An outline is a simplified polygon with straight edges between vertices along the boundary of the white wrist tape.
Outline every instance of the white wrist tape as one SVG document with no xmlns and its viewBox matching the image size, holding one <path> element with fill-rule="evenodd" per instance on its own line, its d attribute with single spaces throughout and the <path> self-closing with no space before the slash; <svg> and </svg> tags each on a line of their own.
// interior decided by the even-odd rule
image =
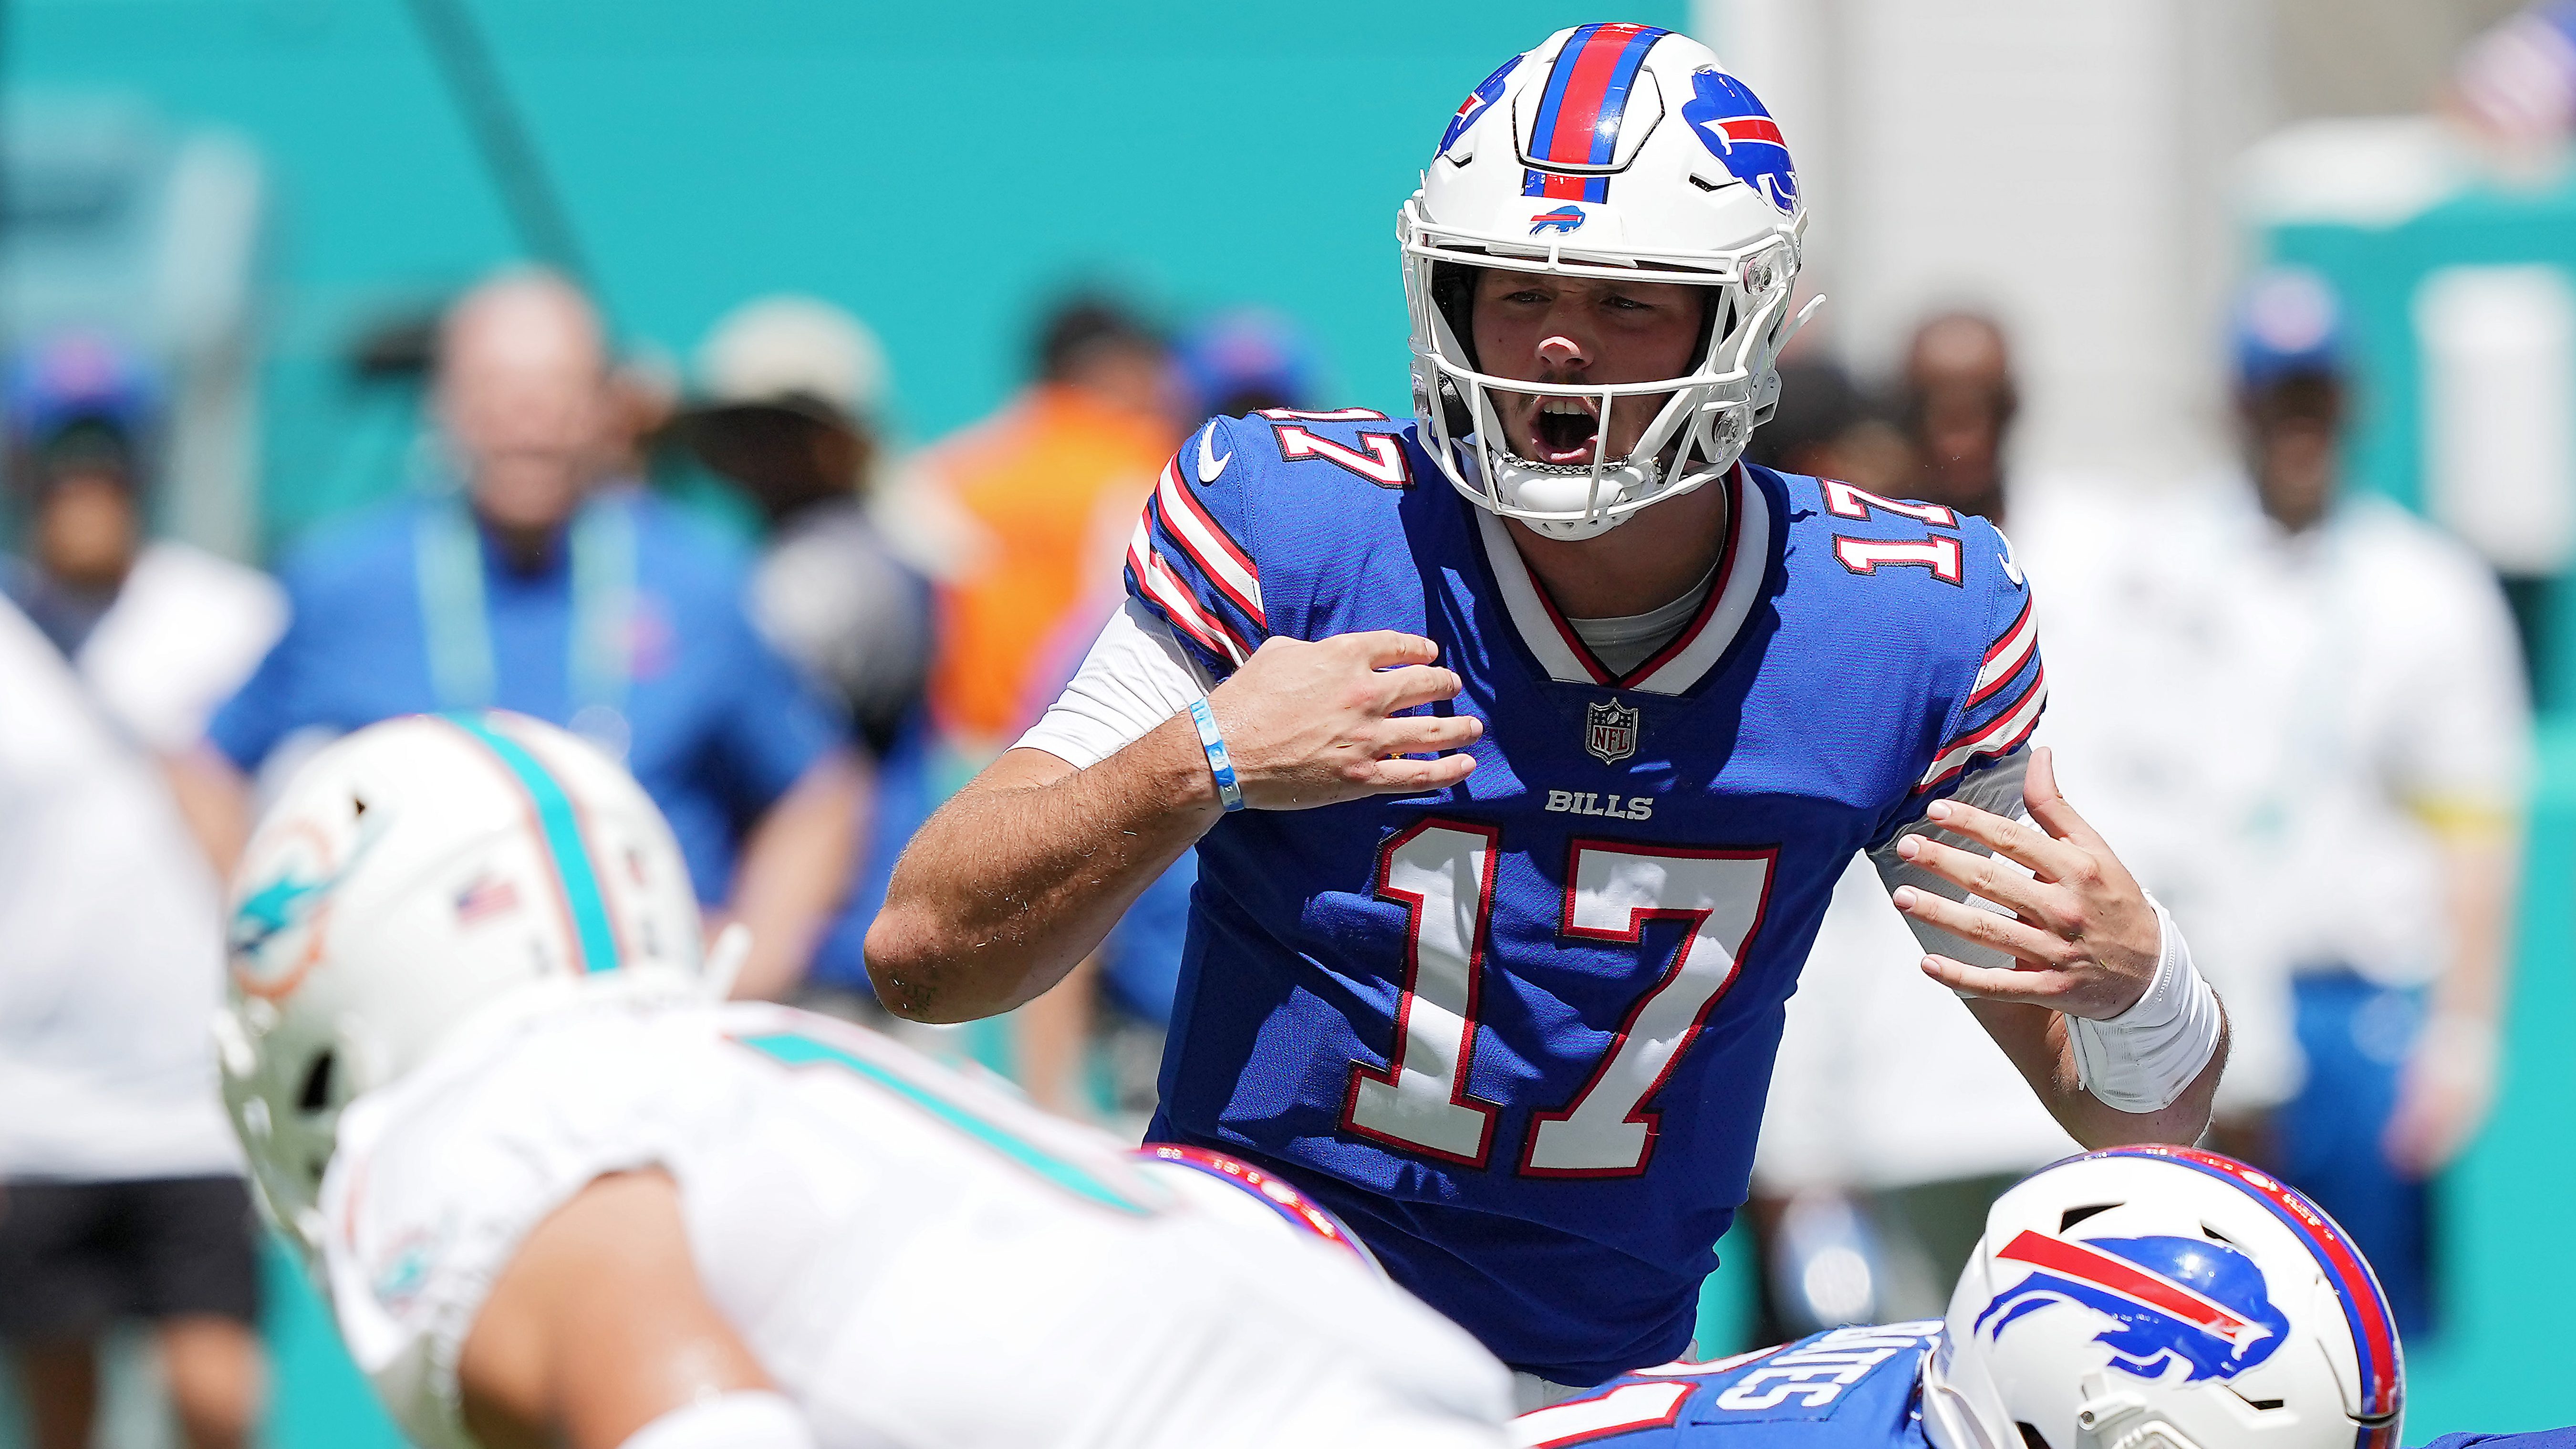
<svg viewBox="0 0 2576 1449">
<path fill-rule="evenodd" d="M 773 1391 L 735 1391 L 702 1399 L 652 1420 L 625 1441 L 621 1449 L 816 1449 L 817 1441 L 804 1415 L 791 1400 Z"/>
<path fill-rule="evenodd" d="M 2145 995 L 2120 1016 L 2103 1021 L 2067 1017 L 2081 1083 L 2099 1102 L 2132 1114 L 2158 1111 L 2172 1104 L 2207 1065 L 2219 1046 L 2223 1016 L 2215 993 L 2194 967 L 2183 935 L 2164 907 L 2149 897 L 2161 930 L 2158 969 Z"/>
</svg>

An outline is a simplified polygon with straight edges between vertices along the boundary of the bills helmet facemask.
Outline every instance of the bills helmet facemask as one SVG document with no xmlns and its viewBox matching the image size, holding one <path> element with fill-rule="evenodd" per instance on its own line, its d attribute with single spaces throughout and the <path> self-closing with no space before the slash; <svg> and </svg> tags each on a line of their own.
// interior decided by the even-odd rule
<svg viewBox="0 0 2576 1449">
<path fill-rule="evenodd" d="M 472 1018 L 504 1018 L 569 998 L 621 992 L 701 997 L 720 994 L 737 939 L 709 965 L 687 867 L 665 822 L 639 786 L 597 749 L 561 730 L 511 713 L 485 712 L 394 720 L 361 730 L 319 752 L 298 770 L 255 829 L 229 890 L 229 994 L 215 1021 L 222 1090 L 265 1211 L 311 1254 L 318 1244 L 317 1199 L 343 1107 L 417 1067 Z"/>
<path fill-rule="evenodd" d="M 2401 1439 L 2403 1359 L 2391 1312 L 2370 1269 L 2345 1233 L 2307 1198 L 2260 1171 L 2223 1156 L 2180 1147 L 2124 1147 L 2073 1158 L 2034 1175 L 2000 1197 L 1950 1303 L 1944 1343 L 1924 1371 L 1926 1429 L 1938 1449 L 2395 1449 Z"/>
<path fill-rule="evenodd" d="M 1681 35 L 1637 24 L 1591 24 L 1562 31 L 1497 70 L 1462 103 L 1399 221 L 1417 413 L 1427 451 L 1454 485 L 1479 505 L 1557 539 L 1594 537 L 1656 502 L 1723 476 L 1778 398 L 1775 357 L 1797 325 L 1788 312 L 1806 217 L 1782 133 L 1758 99 L 1703 46 Z M 1480 365 L 1468 316 L 1480 268 L 1704 288 L 1704 329 L 1688 374 L 1663 380 L 1606 384 L 1525 382 L 1499 376 Z M 1590 463 L 1545 463 L 1518 456 L 1505 440 L 1492 393 L 1579 400 L 1594 421 Z M 1660 397 L 1658 410 L 1626 457 L 1606 457 L 1615 409 L 1644 409 Z"/>
</svg>

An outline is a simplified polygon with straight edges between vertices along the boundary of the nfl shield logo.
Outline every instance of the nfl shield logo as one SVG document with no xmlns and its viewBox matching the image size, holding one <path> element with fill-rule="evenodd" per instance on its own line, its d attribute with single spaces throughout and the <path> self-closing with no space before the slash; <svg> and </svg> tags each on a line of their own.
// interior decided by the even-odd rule
<svg viewBox="0 0 2576 1449">
<path fill-rule="evenodd" d="M 1615 764 L 1633 754 L 1637 744 L 1639 711 L 1635 706 L 1624 707 L 1614 700 L 1588 703 L 1585 742 L 1586 750 L 1606 764 Z"/>
</svg>

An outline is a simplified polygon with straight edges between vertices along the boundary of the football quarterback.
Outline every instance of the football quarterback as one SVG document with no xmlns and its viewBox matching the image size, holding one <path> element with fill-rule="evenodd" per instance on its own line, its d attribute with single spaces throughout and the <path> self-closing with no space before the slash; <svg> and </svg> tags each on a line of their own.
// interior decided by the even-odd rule
<svg viewBox="0 0 2576 1449">
<path fill-rule="evenodd" d="M 1807 215 L 1785 137 L 1750 88 L 1689 37 L 1633 23 L 1573 27 L 1491 73 L 1450 119 L 1397 226 L 1412 338 L 1414 413 L 1272 409 L 1206 423 L 1162 472 L 1125 558 L 1128 598 L 1057 705 L 915 837 L 869 939 L 870 971 L 890 1008 L 921 1019 L 966 1020 L 1036 996 L 1086 955 L 1143 885 L 1194 846 L 1200 874 L 1152 1139 L 1229 1152 L 1289 1181 L 1349 1222 L 1393 1275 L 1553 1395 L 1683 1351 L 1715 1244 L 1743 1199 L 1782 1013 L 1838 875 L 1868 851 L 1927 937 L 1926 970 L 1954 988 L 2079 1142 L 2189 1141 L 2201 1131 L 2223 1053 L 2220 1008 L 2174 930 L 2025 748 L 2047 693 L 2027 586 L 2004 538 L 1978 517 L 1743 463 L 1740 450 L 1775 402 Z"/>
</svg>

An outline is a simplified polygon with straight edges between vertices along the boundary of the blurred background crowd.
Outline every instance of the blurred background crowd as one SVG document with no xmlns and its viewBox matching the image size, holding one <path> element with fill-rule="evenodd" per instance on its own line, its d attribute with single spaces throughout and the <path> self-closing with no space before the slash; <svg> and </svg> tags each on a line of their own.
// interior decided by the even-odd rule
<svg viewBox="0 0 2576 1449">
<path fill-rule="evenodd" d="M 1262 407 L 1406 406 L 1401 297 L 1387 222 L 1454 101 L 1499 58 L 1594 13 L 1508 0 L 1392 31 L 1361 5 L 1307 6 L 1296 24 L 1147 3 L 994 6 L 977 24 L 874 5 L 300 0 L 25 0 L 0 12 L 0 543 L 0 1446 L 393 1443 L 285 1261 L 253 1225 L 213 1094 L 203 1025 L 221 983 L 217 882 L 264 790 L 321 741 L 391 714 L 498 704 L 569 726 L 627 762 L 672 820 L 711 918 L 754 927 L 741 989 L 869 1021 L 1129 1135 L 1150 1113 L 1192 881 L 1186 856 L 1063 987 L 1000 1022 L 918 1028 L 877 1011 L 858 946 L 909 832 L 1054 698 L 1120 593 L 1119 561 L 1156 471 L 1200 418 Z M 2409 1436 L 2565 1422 L 2576 1395 L 2547 1352 L 2576 1285 L 2554 1210 L 2576 1183 L 2576 918 L 2576 171 L 2576 7 L 2491 0 L 1704 1 L 1623 12 L 1707 38 L 1780 116 L 1812 211 L 1803 286 L 1833 299 L 1795 346 L 1754 460 L 1993 517 L 2034 582 L 2062 780 L 2188 930 L 2234 1022 L 2216 1143 L 2306 1188 L 2360 1236 L 2397 1304 L 2414 1374 Z M 1935 1316 L 1997 1190 L 2072 1147 L 1962 1010 L 1929 981 L 1874 875 L 1850 875 L 1792 1007 L 1755 1192 L 1705 1297 L 1699 1348 L 1710 1356 L 1835 1323 Z"/>
</svg>

